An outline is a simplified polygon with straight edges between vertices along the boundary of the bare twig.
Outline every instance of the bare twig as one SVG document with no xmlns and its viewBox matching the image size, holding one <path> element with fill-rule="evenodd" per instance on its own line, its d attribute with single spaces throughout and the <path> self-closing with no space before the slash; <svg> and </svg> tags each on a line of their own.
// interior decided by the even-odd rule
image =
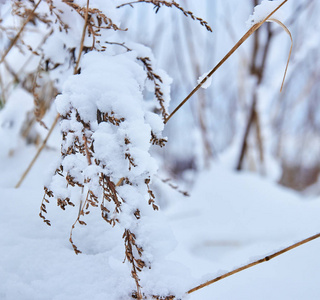
<svg viewBox="0 0 320 300">
<path fill-rule="evenodd" d="M 165 121 L 165 125 L 175 113 L 193 96 L 208 79 L 209 78 L 222 66 L 239 47 L 257 30 L 277 11 L 289 0 L 284 0 L 281 4 L 268 15 L 265 19 L 260 22 L 253 25 L 242 37 L 234 46 L 225 56 L 208 74 L 192 91 L 177 107 L 169 116 Z"/>
<path fill-rule="evenodd" d="M 223 275 L 216 277 L 216 278 L 198 286 L 188 291 L 187 294 L 190 294 L 203 288 L 223 279 L 252 267 L 262 263 L 265 262 L 270 261 L 270 260 L 287 252 L 305 244 L 314 240 L 318 238 L 320 238 L 320 233 L 319 233 L 292 245 L 277 252 L 271 255 L 265 257 L 256 261 L 239 268 L 236 269 Z"/>
<path fill-rule="evenodd" d="M 19 38 L 25 27 L 29 22 L 33 16 L 35 11 L 39 5 L 41 1 L 41 0 L 38 1 L 38 2 L 30 13 L 28 17 L 25 21 L 20 29 L 16 35 L 11 42 L 9 46 L 5 52 L 2 56 L 0 61 L 0 65 L 2 63 L 8 54 Z"/>
</svg>

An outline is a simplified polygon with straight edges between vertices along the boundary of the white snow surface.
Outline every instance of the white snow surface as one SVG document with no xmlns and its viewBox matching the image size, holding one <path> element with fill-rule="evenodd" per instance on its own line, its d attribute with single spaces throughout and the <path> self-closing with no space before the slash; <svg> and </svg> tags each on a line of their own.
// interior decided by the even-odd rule
<svg viewBox="0 0 320 300">
<path fill-rule="evenodd" d="M 169 256 L 166 264 L 154 263 L 152 269 L 143 274 L 142 281 L 151 283 L 146 289 L 166 292 L 175 291 L 181 294 L 191 288 L 235 268 L 283 248 L 318 232 L 320 227 L 319 215 L 320 199 L 304 200 L 294 193 L 254 175 L 245 173 L 236 174 L 221 165 L 213 164 L 211 170 L 201 173 L 192 189 L 190 198 L 179 198 L 173 191 L 163 215 L 154 214 L 148 222 L 153 226 L 142 228 L 142 233 L 155 241 L 148 246 L 157 249 L 167 249 L 155 255 L 161 255 L 174 249 Z M 115 242 L 122 234 L 118 227 L 112 228 L 101 219 L 99 210 L 94 210 L 86 218 L 88 226 L 76 227 L 73 238 L 83 254 L 75 255 L 68 240 L 70 229 L 78 212 L 72 208 L 64 212 L 51 203 L 47 207 L 52 226 L 46 226 L 38 216 L 47 162 L 58 156 L 58 152 L 45 151 L 20 190 L 12 188 L 32 153 L 32 149 L 25 148 L 26 157 L 18 155 L 1 161 L 0 180 L 0 241 L 0 299 L 7 300 L 25 299 L 94 300 L 107 299 L 113 300 L 127 299 L 126 289 L 134 288 L 134 281 L 127 275 L 130 271 L 124 261 L 124 247 Z M 228 278 L 192 294 L 184 299 L 275 299 L 284 300 L 319 299 L 320 262 L 318 258 L 320 241 L 316 240 L 275 259 Z M 153 236 L 153 232 L 159 232 L 158 226 L 162 227 L 163 237 Z M 172 230 L 176 237 L 165 240 Z"/>
<path fill-rule="evenodd" d="M 248 28 L 262 21 L 273 11 L 284 1 L 276 0 L 278 1 L 273 1 L 263 0 L 259 5 L 255 6 L 253 14 L 251 15 L 246 23 Z M 271 17 L 272 18 L 277 19 L 281 21 L 283 19 L 283 15 L 280 7 L 280 9 L 275 12 Z"/>
</svg>

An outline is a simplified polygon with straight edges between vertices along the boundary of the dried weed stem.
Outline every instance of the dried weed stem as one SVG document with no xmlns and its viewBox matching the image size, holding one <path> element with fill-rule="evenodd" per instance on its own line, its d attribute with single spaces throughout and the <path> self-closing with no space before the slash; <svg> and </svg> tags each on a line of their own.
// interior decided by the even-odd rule
<svg viewBox="0 0 320 300">
<path fill-rule="evenodd" d="M 277 252 L 271 255 L 265 257 L 256 261 L 239 268 L 220 276 L 216 277 L 216 278 L 189 290 L 186 294 L 190 294 L 203 288 L 223 279 L 252 267 L 262 263 L 265 262 L 269 261 L 274 258 L 294 249 L 314 240 L 318 238 L 320 238 L 320 233 L 319 233 L 292 245 Z"/>
<path fill-rule="evenodd" d="M 41 2 L 41 0 L 39 0 L 37 4 L 35 5 L 33 9 L 30 13 L 28 17 L 25 21 L 20 29 L 16 35 L 11 42 L 9 46 L 5 52 L 2 56 L 0 61 L 0 65 L 2 63 L 8 54 L 11 50 L 12 48 L 16 43 L 24 29 L 26 25 L 27 25 L 34 15 L 34 13 L 37 8 Z"/>
<path fill-rule="evenodd" d="M 138 1 L 133 1 L 121 4 L 122 5 L 117 6 L 117 8 L 120 8 L 124 6 L 129 6 L 133 7 L 133 4 L 142 3 L 150 3 L 154 5 L 156 9 L 156 14 L 161 7 L 161 6 L 172 7 L 174 7 L 181 11 L 186 17 L 190 17 L 194 20 L 195 20 L 199 21 L 201 25 L 205 27 L 208 31 L 212 32 L 211 28 L 206 21 L 201 18 L 195 16 L 191 11 L 187 11 L 176 2 L 172 0 L 171 2 L 162 0 L 136 0 Z"/>
<path fill-rule="evenodd" d="M 48 140 L 50 137 L 54 129 L 60 118 L 60 115 L 58 114 L 55 119 L 48 133 L 41 146 L 38 150 L 36 154 L 25 171 L 21 177 L 19 181 L 16 185 L 15 188 L 19 188 L 29 172 L 38 158 L 40 154 L 46 145 Z"/>
<path fill-rule="evenodd" d="M 291 41 L 291 44 L 288 58 L 284 74 L 281 86 L 280 91 L 281 92 L 283 88 L 286 76 L 288 67 L 292 52 L 293 46 L 293 40 L 291 32 L 288 29 L 282 22 L 277 19 L 271 18 L 270 19 L 266 21 L 271 22 L 269 21 L 274 22 L 281 26 L 289 36 Z"/>
</svg>

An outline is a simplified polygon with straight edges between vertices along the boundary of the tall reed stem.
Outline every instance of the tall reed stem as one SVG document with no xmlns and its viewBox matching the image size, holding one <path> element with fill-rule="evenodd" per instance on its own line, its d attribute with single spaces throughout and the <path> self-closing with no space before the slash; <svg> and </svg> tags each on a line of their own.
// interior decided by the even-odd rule
<svg viewBox="0 0 320 300">
<path fill-rule="evenodd" d="M 219 276 L 214 279 L 209 281 L 189 290 L 186 294 L 190 294 L 203 288 L 221 280 L 240 272 L 267 261 L 271 261 L 270 260 L 287 252 L 301 246 L 318 238 L 320 238 L 320 233 L 319 233 L 292 245 L 277 252 L 271 255 L 265 257 L 256 261 L 239 268 L 220 276 Z"/>
</svg>

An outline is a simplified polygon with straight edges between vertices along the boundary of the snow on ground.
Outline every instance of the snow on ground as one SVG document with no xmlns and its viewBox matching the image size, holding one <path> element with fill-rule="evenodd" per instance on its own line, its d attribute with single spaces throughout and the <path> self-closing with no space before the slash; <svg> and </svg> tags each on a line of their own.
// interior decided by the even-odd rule
<svg viewBox="0 0 320 300">
<path fill-rule="evenodd" d="M 46 150 L 21 188 L 17 190 L 13 187 L 29 160 L 34 149 L 24 149 L 25 157 L 18 153 L 7 159 L 1 158 L 0 183 L 0 300 L 43 299 L 66 300 L 99 299 L 118 300 L 109 286 L 132 284 L 124 274 L 130 273 L 125 266 L 120 267 L 124 257 L 123 249 L 115 247 L 108 242 L 120 234 L 116 229 L 112 229 L 99 217 L 99 210 L 92 215 L 87 227 L 76 228 L 74 239 L 85 254 L 76 256 L 68 240 L 71 225 L 75 219 L 77 212 L 71 209 L 64 212 L 57 208 L 54 202 L 48 205 L 48 216 L 52 221 L 52 227 L 46 226 L 38 216 L 42 195 L 42 184 L 45 179 L 48 167 L 59 151 Z M 190 288 L 225 272 L 274 252 L 320 231 L 320 199 L 304 200 L 294 193 L 256 176 L 248 173 L 237 174 L 218 164 L 213 164 L 211 170 L 203 173 L 199 176 L 189 198 L 178 199 L 174 194 L 165 212 L 178 243 L 174 252 L 169 255 L 168 259 L 184 265 L 189 269 L 191 280 L 182 284 Z M 291 299 L 319 299 L 320 289 L 320 260 L 318 256 L 320 249 L 320 240 L 316 240 L 279 257 L 223 280 L 192 294 L 188 299 L 226 299 Z"/>
<path fill-rule="evenodd" d="M 196 277 L 200 278 L 199 283 L 212 279 L 226 272 L 256 260 L 319 232 L 320 228 L 319 212 L 320 208 L 320 200 L 306 201 L 298 197 L 294 192 L 285 189 L 252 174 L 236 174 L 219 165 L 213 165 L 212 170 L 202 174 L 199 178 L 190 198 L 186 200 L 183 206 L 178 202 L 167 211 L 174 232 L 180 243 L 175 258 L 186 263 Z M 191 295 L 193 299 L 319 299 L 320 261 L 317 254 L 320 249 L 320 241 L 316 240 L 275 259 L 221 281 Z"/>
</svg>

